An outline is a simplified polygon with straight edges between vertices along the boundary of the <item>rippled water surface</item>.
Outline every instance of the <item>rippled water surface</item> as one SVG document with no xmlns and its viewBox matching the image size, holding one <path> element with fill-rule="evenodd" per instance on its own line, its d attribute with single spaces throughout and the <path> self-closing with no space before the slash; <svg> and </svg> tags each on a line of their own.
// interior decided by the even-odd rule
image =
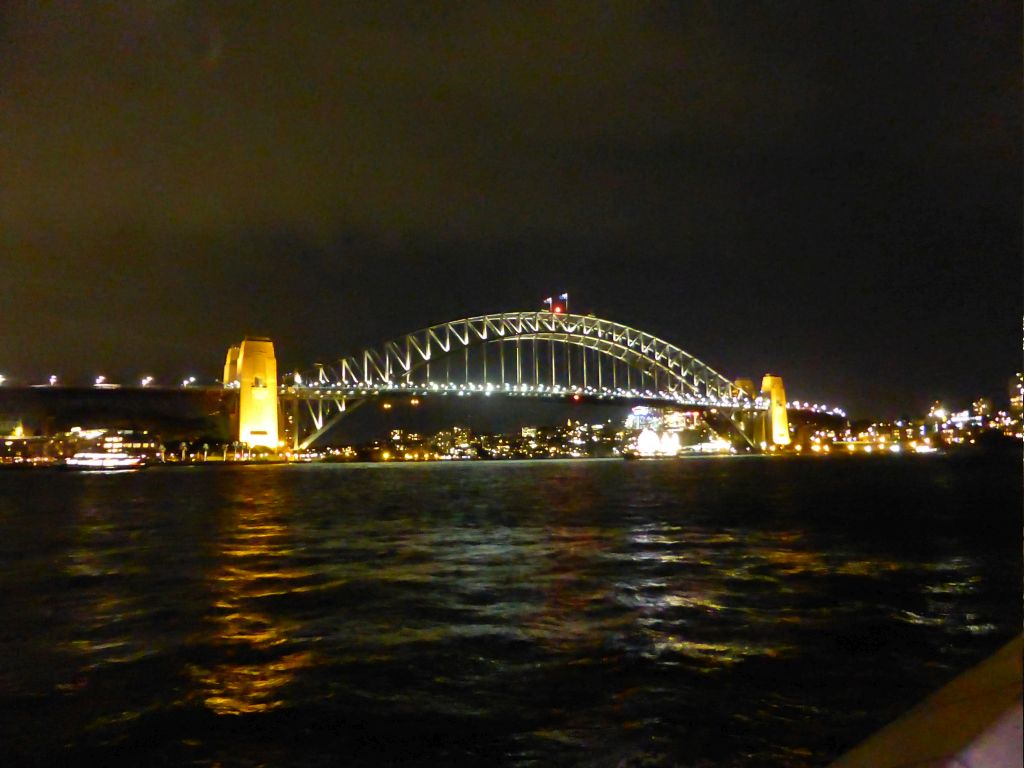
<svg viewBox="0 0 1024 768">
<path fill-rule="evenodd" d="M 0 479 L 0 754 L 7 764 L 203 765 L 768 766 L 820 766 L 1021 630 L 1021 460 L 956 461 L 940 457 L 818 460 L 713 459 L 666 462 L 600 461 L 407 465 L 332 465 L 170 469 L 115 474 L 4 473 Z"/>
</svg>

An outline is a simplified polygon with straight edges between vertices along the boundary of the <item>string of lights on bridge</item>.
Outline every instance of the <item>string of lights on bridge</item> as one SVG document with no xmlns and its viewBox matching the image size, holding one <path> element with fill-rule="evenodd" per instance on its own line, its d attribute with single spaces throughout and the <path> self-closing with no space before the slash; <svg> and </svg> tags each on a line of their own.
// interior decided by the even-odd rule
<svg viewBox="0 0 1024 768">
<path fill-rule="evenodd" d="M 435 394 L 464 396 L 479 394 L 486 396 L 497 394 L 513 396 L 532 396 L 606 399 L 649 399 L 674 402 L 688 405 L 767 408 L 767 400 L 760 398 L 752 400 L 745 398 L 711 398 L 699 395 L 686 396 L 676 392 L 618 388 L 614 389 L 589 387 L 539 384 L 451 383 L 428 382 L 422 383 L 399 382 L 395 383 L 384 382 L 361 386 L 347 386 L 339 382 L 325 385 L 309 387 L 302 384 L 301 375 L 293 377 L 293 387 L 303 388 L 315 397 L 360 396 L 390 394 L 411 394 L 424 395 Z M 286 385 L 281 393 L 288 393 L 290 389 Z"/>
<path fill-rule="evenodd" d="M 97 389 L 117 389 L 124 388 L 124 385 L 110 381 L 106 375 L 97 375 L 89 387 Z M 62 384 L 58 376 L 52 373 L 48 378 L 46 383 L 29 385 L 30 388 L 57 388 L 75 386 Z M 175 388 L 189 388 L 195 386 L 213 386 L 220 387 L 220 381 L 215 381 L 208 385 L 200 384 L 196 376 L 187 376 Z M 145 375 L 138 380 L 137 388 L 169 388 L 165 385 L 160 385 L 152 375 Z M 0 373 L 0 387 L 12 380 Z"/>
<path fill-rule="evenodd" d="M 594 399 L 644 399 L 664 401 L 692 406 L 767 409 L 769 400 L 760 396 L 752 399 L 739 397 L 711 398 L 704 396 L 686 396 L 674 391 L 658 391 L 634 389 L 601 389 L 589 387 L 538 384 L 452 383 L 411 383 L 407 382 L 383 383 L 359 387 L 346 386 L 339 382 L 318 386 L 305 385 L 300 374 L 292 374 L 290 387 L 305 388 L 318 397 L 355 396 L 398 394 L 418 395 L 453 394 L 457 396 L 502 394 L 512 396 L 567 397 L 578 401 L 583 398 Z M 844 417 L 847 413 L 841 408 L 810 402 L 793 401 L 787 404 L 787 409 Z M 289 392 L 289 384 L 282 386 L 282 395 Z"/>
<path fill-rule="evenodd" d="M 376 384 L 357 388 L 344 386 L 340 383 L 319 387 L 304 385 L 301 374 L 291 374 L 291 382 L 280 386 L 283 395 L 291 388 L 303 387 L 323 397 L 333 397 L 343 395 L 375 395 L 402 394 L 426 396 L 431 394 L 465 396 L 480 394 L 486 396 L 497 394 L 530 397 L 565 397 L 578 401 L 584 398 L 601 400 L 610 399 L 644 399 L 678 403 L 682 405 L 710 407 L 745 407 L 762 410 L 768 407 L 768 399 L 761 397 L 749 398 L 710 398 L 702 396 L 683 396 L 676 392 L 618 388 L 614 389 L 599 389 L 592 387 L 553 385 L 475 383 L 461 384 L 435 382 L 416 384 L 405 382 Z M 808 412 L 845 418 L 847 414 L 843 408 L 795 400 L 786 404 L 787 410 Z M 96 376 L 91 386 L 97 389 L 120 389 L 122 385 L 108 380 L 105 375 Z M 138 388 L 160 388 L 154 377 L 149 375 L 139 378 Z M 199 385 L 194 375 L 183 379 L 176 388 L 185 389 Z M 46 384 L 30 385 L 34 387 L 61 387 L 58 377 L 51 374 Z M 11 380 L 0 374 L 0 387 Z M 221 386 L 218 381 L 209 386 Z"/>
</svg>

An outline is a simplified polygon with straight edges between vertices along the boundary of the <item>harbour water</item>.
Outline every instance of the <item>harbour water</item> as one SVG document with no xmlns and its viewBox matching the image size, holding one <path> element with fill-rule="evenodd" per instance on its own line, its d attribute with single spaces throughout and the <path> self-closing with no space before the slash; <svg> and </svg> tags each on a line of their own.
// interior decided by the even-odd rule
<svg viewBox="0 0 1024 768">
<path fill-rule="evenodd" d="M 325 765 L 645 766 L 821 766 L 1021 631 L 1021 457 L 974 459 L 900 456 L 829 459 L 700 459 L 646 463 L 616 460 L 183 468 L 84 474 L 44 471 L 0 474 L 0 757 L 6 765 Z"/>
</svg>

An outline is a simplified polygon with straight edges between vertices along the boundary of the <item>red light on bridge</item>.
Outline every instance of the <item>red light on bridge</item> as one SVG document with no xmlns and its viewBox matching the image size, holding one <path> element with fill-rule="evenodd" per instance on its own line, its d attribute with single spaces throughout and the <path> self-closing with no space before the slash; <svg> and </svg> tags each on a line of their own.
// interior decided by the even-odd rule
<svg viewBox="0 0 1024 768">
<path fill-rule="evenodd" d="M 560 306 L 556 306 L 552 309 L 554 313 L 562 313 L 564 309 Z"/>
<path fill-rule="evenodd" d="M 575 402 L 579 402 L 581 400 L 581 396 L 578 394 L 573 394 L 571 399 Z"/>
</svg>

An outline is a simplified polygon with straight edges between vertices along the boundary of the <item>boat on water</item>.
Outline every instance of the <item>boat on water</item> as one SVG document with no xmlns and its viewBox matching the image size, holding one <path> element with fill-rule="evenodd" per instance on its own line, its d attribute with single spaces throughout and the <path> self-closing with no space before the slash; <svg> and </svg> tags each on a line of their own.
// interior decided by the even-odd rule
<svg viewBox="0 0 1024 768">
<path fill-rule="evenodd" d="M 75 437 L 71 449 L 72 453 L 63 462 L 66 468 L 81 470 L 122 470 L 139 469 L 156 459 L 159 446 L 155 438 L 146 433 L 129 430 L 108 430 L 104 429 L 86 430 L 71 430 Z"/>
<path fill-rule="evenodd" d="M 145 466 L 144 456 L 132 455 L 122 452 L 79 452 L 65 459 L 65 467 L 82 470 L 112 470 L 137 469 Z"/>
</svg>

